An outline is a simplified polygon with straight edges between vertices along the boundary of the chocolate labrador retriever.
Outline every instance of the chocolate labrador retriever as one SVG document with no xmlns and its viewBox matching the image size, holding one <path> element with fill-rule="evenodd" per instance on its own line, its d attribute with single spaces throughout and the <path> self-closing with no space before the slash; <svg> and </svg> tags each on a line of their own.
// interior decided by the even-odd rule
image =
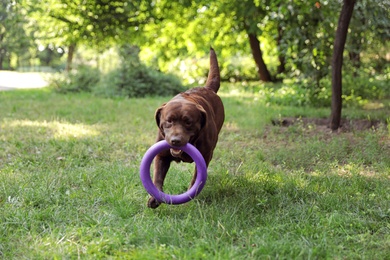
<svg viewBox="0 0 390 260">
<path fill-rule="evenodd" d="M 218 136 L 224 121 L 224 107 L 222 102 L 218 95 L 216 94 L 220 86 L 220 75 L 217 58 L 214 50 L 210 48 L 210 69 L 205 87 L 199 87 L 191 89 L 177 95 L 157 109 L 155 116 L 156 121 L 159 128 L 157 142 L 164 139 L 172 146 L 179 147 L 189 143 L 195 146 L 203 156 L 208 167 L 213 155 L 213 151 L 217 144 Z M 172 161 L 189 163 L 193 162 L 192 158 L 187 154 L 181 150 L 172 149 L 159 153 L 154 160 L 154 171 L 153 182 L 159 190 L 163 191 L 163 183 Z M 153 196 L 148 201 L 148 207 L 153 208 L 157 208 L 160 204 Z M 195 172 L 191 181 L 190 188 L 195 183 L 197 173 L 195 168 Z"/>
</svg>

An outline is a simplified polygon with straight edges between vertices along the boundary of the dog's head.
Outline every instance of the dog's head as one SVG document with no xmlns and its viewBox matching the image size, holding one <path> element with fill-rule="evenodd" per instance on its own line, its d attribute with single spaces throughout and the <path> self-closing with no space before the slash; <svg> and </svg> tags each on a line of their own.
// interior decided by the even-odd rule
<svg viewBox="0 0 390 260">
<path fill-rule="evenodd" d="M 163 105 L 157 109 L 155 116 L 156 122 L 162 135 L 171 146 L 178 147 L 185 145 L 189 142 L 191 143 L 195 141 L 207 121 L 207 113 L 200 105 L 185 99 L 181 99 L 179 100 L 173 100 Z M 171 149 L 171 154 L 175 157 L 179 157 L 183 153 L 179 150 Z"/>
</svg>

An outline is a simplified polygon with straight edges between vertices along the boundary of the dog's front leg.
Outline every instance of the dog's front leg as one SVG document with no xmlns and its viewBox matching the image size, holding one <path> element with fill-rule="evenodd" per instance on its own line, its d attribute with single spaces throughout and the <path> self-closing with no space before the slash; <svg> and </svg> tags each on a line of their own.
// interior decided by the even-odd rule
<svg viewBox="0 0 390 260">
<path fill-rule="evenodd" d="M 171 161 L 170 159 L 166 157 L 162 157 L 161 155 L 157 155 L 155 158 L 154 163 L 154 167 L 153 182 L 156 187 L 161 191 L 163 191 L 163 186 L 165 178 L 170 166 Z M 161 204 L 154 197 L 150 197 L 147 204 L 149 208 L 156 208 Z"/>
<path fill-rule="evenodd" d="M 195 182 L 197 178 L 197 167 L 195 164 L 195 170 L 191 181 L 188 190 L 191 189 Z M 206 170 L 207 170 L 209 163 L 210 162 L 212 157 L 212 152 L 211 154 L 207 154 L 206 157 L 204 156 L 206 164 Z"/>
</svg>

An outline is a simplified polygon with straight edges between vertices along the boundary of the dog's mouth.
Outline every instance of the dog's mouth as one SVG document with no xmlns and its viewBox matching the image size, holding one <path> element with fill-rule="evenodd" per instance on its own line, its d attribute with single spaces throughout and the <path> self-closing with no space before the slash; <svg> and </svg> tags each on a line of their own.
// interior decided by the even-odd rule
<svg viewBox="0 0 390 260">
<path fill-rule="evenodd" d="M 175 157 L 180 157 L 183 152 L 182 150 L 171 148 L 170 151 L 172 156 Z"/>
</svg>

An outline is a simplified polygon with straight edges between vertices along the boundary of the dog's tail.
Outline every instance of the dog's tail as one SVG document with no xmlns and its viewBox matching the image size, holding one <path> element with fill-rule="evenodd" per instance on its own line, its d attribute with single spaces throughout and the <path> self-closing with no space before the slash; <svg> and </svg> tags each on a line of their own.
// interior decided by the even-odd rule
<svg viewBox="0 0 390 260">
<path fill-rule="evenodd" d="M 216 94 L 219 89 L 220 85 L 220 74 L 217 57 L 215 52 L 213 48 L 211 46 L 210 49 L 210 68 L 208 76 L 205 87 L 208 88 L 209 88 L 215 92 Z"/>
</svg>

